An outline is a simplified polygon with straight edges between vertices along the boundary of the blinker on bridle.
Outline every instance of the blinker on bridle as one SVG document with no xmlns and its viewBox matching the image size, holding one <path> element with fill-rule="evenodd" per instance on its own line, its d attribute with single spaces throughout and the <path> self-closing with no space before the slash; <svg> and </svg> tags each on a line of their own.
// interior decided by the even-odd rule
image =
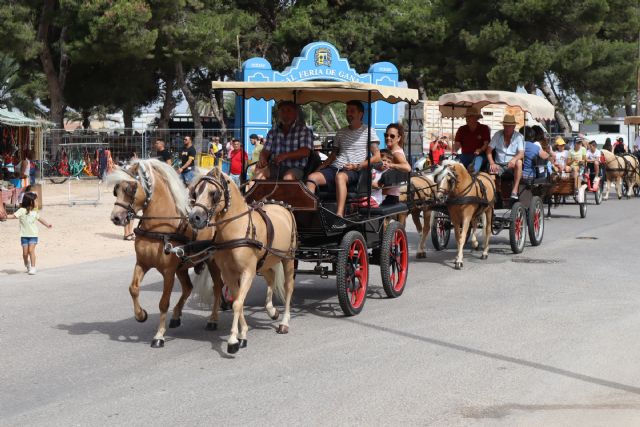
<svg viewBox="0 0 640 427">
<path fill-rule="evenodd" d="M 223 178 L 219 179 L 209 175 L 204 175 L 196 185 L 194 189 L 194 193 L 200 185 L 204 182 L 211 184 L 218 190 L 213 198 L 213 203 L 212 207 L 208 207 L 201 203 L 196 202 L 192 203 L 194 207 L 198 207 L 204 210 L 207 215 L 207 222 L 209 223 L 213 217 L 217 214 L 216 209 L 220 200 L 220 191 L 223 195 L 224 199 L 224 207 L 218 212 L 225 213 L 228 211 L 230 203 L 230 194 L 227 181 Z"/>
</svg>

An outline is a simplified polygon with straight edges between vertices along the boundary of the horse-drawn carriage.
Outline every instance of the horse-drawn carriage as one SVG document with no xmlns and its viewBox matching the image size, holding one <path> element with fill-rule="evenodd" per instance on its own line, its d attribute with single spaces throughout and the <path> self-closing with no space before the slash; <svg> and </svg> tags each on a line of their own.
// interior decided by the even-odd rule
<svg viewBox="0 0 640 427">
<path fill-rule="evenodd" d="M 511 248 L 514 253 L 521 253 L 524 249 L 527 233 L 532 246 L 541 245 L 544 233 L 544 206 L 543 201 L 551 185 L 547 178 L 525 178 L 520 181 L 517 201 L 511 198 L 514 180 L 511 176 L 499 176 L 495 175 L 495 198 L 493 202 L 494 214 L 490 225 L 492 234 L 496 235 L 505 229 L 509 229 L 509 239 Z M 464 117 L 468 108 L 473 107 L 478 109 L 491 104 L 503 104 L 519 108 L 524 113 L 525 121 L 528 113 L 537 119 L 552 119 L 554 114 L 554 107 L 542 98 L 533 95 L 498 91 L 469 91 L 442 95 L 439 99 L 440 109 L 443 118 L 451 118 L 453 127 L 453 118 Z M 447 246 L 452 225 L 449 219 L 446 206 L 437 209 L 432 222 L 432 240 L 436 250 Z"/>
<path fill-rule="evenodd" d="M 395 220 L 400 215 L 407 215 L 408 205 L 402 202 L 388 206 L 370 207 L 371 185 L 371 169 L 365 168 L 360 171 L 358 182 L 349 187 L 344 218 L 336 217 L 336 196 L 334 188 L 320 187 L 317 193 L 311 193 L 304 181 L 262 180 L 255 180 L 244 198 L 250 203 L 276 201 L 290 207 L 296 220 L 298 244 L 295 255 L 297 273 L 318 275 L 324 278 L 335 275 L 340 306 L 346 315 L 356 315 L 362 310 L 368 289 L 370 264 L 380 266 L 384 291 L 391 299 L 400 296 L 406 284 L 408 269 L 408 241 L 403 224 Z M 368 117 L 372 117 L 371 104 L 377 101 L 396 102 L 417 102 L 418 95 L 416 90 L 357 83 L 329 82 L 311 82 L 297 83 L 285 82 L 263 83 L 213 82 L 213 90 L 229 90 L 246 99 L 251 98 L 278 101 L 292 101 L 296 104 L 342 102 L 357 100 L 368 105 Z M 310 268 L 302 268 L 302 262 L 315 264 Z M 343 227 L 335 227 L 340 222 L 344 223 Z"/>
</svg>

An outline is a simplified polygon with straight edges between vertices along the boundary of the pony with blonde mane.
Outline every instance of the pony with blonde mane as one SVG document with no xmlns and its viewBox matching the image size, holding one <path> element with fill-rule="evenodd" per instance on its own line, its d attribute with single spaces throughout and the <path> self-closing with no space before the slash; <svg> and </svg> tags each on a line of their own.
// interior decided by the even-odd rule
<svg viewBox="0 0 640 427">
<path fill-rule="evenodd" d="M 460 163 L 452 160 L 446 160 L 441 164 L 445 167 L 435 176 L 438 184 L 437 197 L 440 202 L 446 202 L 451 222 L 454 228 L 457 245 L 457 256 L 455 262 L 455 268 L 459 270 L 463 267 L 463 249 L 467 234 L 471 228 L 472 243 L 475 249 L 478 245 L 475 239 L 475 232 L 478 220 L 484 219 L 483 224 L 484 237 L 482 259 L 488 259 L 489 246 L 494 210 L 496 191 L 494 180 L 492 176 L 483 172 L 471 176 L 466 168 Z"/>
<path fill-rule="evenodd" d="M 411 198 L 412 200 L 410 213 L 417 232 L 420 236 L 419 246 L 416 255 L 417 259 L 426 258 L 426 241 L 432 225 L 433 219 L 432 213 L 436 195 L 437 185 L 433 177 L 443 169 L 440 165 L 431 173 L 423 173 L 412 176 L 410 180 L 411 186 Z M 400 201 L 405 202 L 408 198 L 408 193 L 406 187 L 402 187 Z M 406 214 L 399 218 L 400 222 L 405 226 L 406 218 Z"/>
<path fill-rule="evenodd" d="M 297 230 L 294 215 L 288 208 L 280 204 L 270 203 L 260 203 L 248 205 L 237 187 L 227 175 L 214 168 L 211 172 L 195 181 L 191 188 L 191 197 L 194 201 L 189 218 L 192 227 L 197 230 L 209 230 L 215 232 L 212 245 L 222 278 L 233 296 L 233 321 L 227 351 L 232 354 L 247 346 L 247 337 L 248 327 L 244 315 L 244 303 L 256 273 L 262 273 L 268 285 L 266 303 L 267 312 L 273 320 L 278 319 L 279 313 L 272 305 L 272 295 L 282 287 L 282 281 L 277 280 L 279 268 L 283 270 L 285 312 L 282 321 L 276 331 L 281 334 L 289 333 L 290 307 L 294 286 L 294 257 L 297 245 Z"/>
<path fill-rule="evenodd" d="M 608 200 L 611 186 L 611 182 L 615 182 L 618 199 L 622 199 L 622 183 L 625 182 L 627 186 L 627 194 L 624 195 L 628 197 L 633 193 L 634 186 L 640 185 L 640 172 L 638 159 L 634 156 L 630 154 L 616 155 L 609 151 L 603 149 L 601 152 L 605 159 L 605 191 L 603 199 Z"/>
<path fill-rule="evenodd" d="M 111 215 L 111 220 L 115 225 L 124 226 L 135 218 L 141 219 L 135 231 L 137 237 L 135 241 L 136 261 L 129 291 L 133 301 L 135 319 L 139 322 L 146 322 L 148 315 L 139 302 L 139 286 L 147 271 L 154 268 L 163 276 L 163 292 L 159 303 L 160 317 L 158 328 L 151 344 L 153 348 L 164 347 L 167 314 L 170 302 L 170 297 L 176 274 L 182 287 L 182 295 L 174 308 L 169 328 L 180 327 L 183 307 L 193 287 L 187 270 L 194 262 L 183 262 L 168 250 L 172 245 L 181 244 L 196 240 L 211 240 L 214 232 L 209 229 L 196 233 L 189 227 L 187 219 L 188 209 L 188 192 L 177 173 L 168 165 L 155 159 L 135 161 L 128 169 L 117 169 L 108 176 L 108 181 L 115 184 L 114 193 L 116 199 Z M 222 287 L 219 271 L 210 255 L 196 262 L 205 261 L 215 286 L 214 288 L 215 300 L 212 313 L 206 328 L 216 330 Z M 137 215 L 142 210 L 142 216 Z"/>
</svg>

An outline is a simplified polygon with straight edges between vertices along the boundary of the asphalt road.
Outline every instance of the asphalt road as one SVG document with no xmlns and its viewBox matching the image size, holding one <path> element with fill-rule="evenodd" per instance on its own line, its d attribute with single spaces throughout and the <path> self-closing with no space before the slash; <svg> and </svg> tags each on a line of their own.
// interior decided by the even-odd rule
<svg viewBox="0 0 640 427">
<path fill-rule="evenodd" d="M 0 277 L 0 426 L 47 425 L 406 425 L 639 425 L 640 421 L 640 297 L 638 252 L 640 199 L 607 201 L 601 206 L 591 205 L 586 219 L 579 219 L 576 205 L 554 209 L 555 218 L 547 222 L 543 246 L 529 247 L 517 258 L 510 253 L 506 231 L 494 238 L 488 261 L 467 250 L 464 271 L 453 270 L 454 247 L 442 252 L 428 251 L 426 260 L 411 259 L 408 285 L 403 296 L 393 301 L 384 297 L 377 267 L 372 267 L 371 291 L 362 314 L 351 319 L 341 316 L 333 279 L 298 276 L 290 334 L 281 337 L 261 306 L 265 290 L 261 279 L 256 279 L 247 309 L 249 326 L 248 347 L 233 357 L 224 354 L 231 315 L 223 312 L 220 331 L 204 331 L 207 313 L 191 302 L 178 329 L 169 330 L 164 349 L 151 349 L 149 344 L 156 327 L 161 286 L 158 273 L 149 274 L 143 283 L 141 300 L 150 318 L 144 325 L 134 321 L 128 289 L 134 256 L 41 271 L 35 277 L 21 273 Z M 411 250 L 415 253 L 417 235 L 410 227 Z"/>
</svg>

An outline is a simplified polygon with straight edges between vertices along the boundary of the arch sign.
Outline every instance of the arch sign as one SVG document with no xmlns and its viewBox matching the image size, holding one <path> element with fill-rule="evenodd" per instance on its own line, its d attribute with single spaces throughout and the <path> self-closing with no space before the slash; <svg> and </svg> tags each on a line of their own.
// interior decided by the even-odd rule
<svg viewBox="0 0 640 427">
<path fill-rule="evenodd" d="M 337 50 L 332 44 L 320 41 L 308 44 L 302 51 L 299 57 L 295 58 L 290 66 L 281 72 L 274 71 L 267 59 L 256 57 L 245 61 L 237 81 L 256 82 L 309 81 L 313 80 L 369 83 L 396 87 L 398 83 L 398 70 L 392 63 L 386 62 L 375 63 L 370 66 L 368 73 L 360 74 L 350 66 L 346 58 L 342 58 Z M 272 126 L 272 113 L 273 101 L 249 99 L 244 101 L 245 112 L 244 145 L 250 153 L 254 148 L 249 142 L 249 135 L 254 133 L 265 136 Z M 384 141 L 383 134 L 386 127 L 389 123 L 397 121 L 398 111 L 397 106 L 381 101 L 372 104 L 373 127 L 381 141 Z M 240 129 L 241 106 L 243 101 L 242 97 L 236 97 L 236 129 Z"/>
</svg>

